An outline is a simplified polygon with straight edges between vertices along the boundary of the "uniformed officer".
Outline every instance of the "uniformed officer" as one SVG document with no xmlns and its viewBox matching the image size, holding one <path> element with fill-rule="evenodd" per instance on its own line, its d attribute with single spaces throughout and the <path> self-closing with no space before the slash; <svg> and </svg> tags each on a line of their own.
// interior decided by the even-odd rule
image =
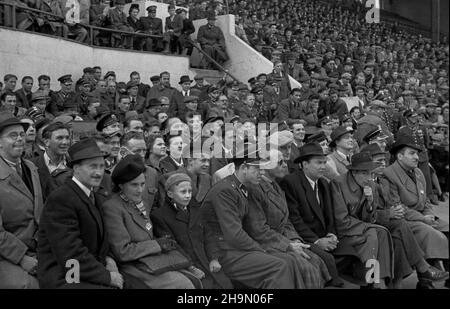
<svg viewBox="0 0 450 309">
<path fill-rule="evenodd" d="M 412 136 L 415 144 L 419 145 L 421 150 L 418 154 L 419 158 L 419 162 L 418 166 L 424 175 L 426 183 L 426 192 L 427 196 L 430 200 L 434 200 L 432 186 L 428 152 L 427 147 L 429 138 L 426 129 L 418 121 L 418 116 L 417 112 L 411 109 L 407 109 L 403 114 L 406 124 L 401 127 L 398 131 L 396 137 L 396 141 L 402 136 Z"/>
<path fill-rule="evenodd" d="M 120 124 L 116 116 L 112 113 L 108 113 L 102 117 L 98 122 L 96 126 L 97 131 L 101 132 L 101 133 L 106 135 L 110 135 L 116 132 L 121 132 L 121 129 Z"/>
<path fill-rule="evenodd" d="M 148 17 L 141 17 L 139 21 L 140 21 L 141 27 L 139 30 L 143 31 L 145 33 L 155 35 L 162 35 L 163 31 L 162 30 L 162 20 L 156 17 L 156 6 L 152 5 L 152 6 L 147 7 Z M 163 45 L 162 38 L 154 38 L 150 37 L 143 40 L 143 45 L 145 42 L 145 51 L 160 51 L 163 49 Z"/>
<path fill-rule="evenodd" d="M 226 61 L 229 59 L 226 51 L 225 40 L 222 30 L 219 27 L 215 26 L 216 17 L 214 13 L 209 15 L 207 19 L 208 23 L 200 27 L 198 31 L 197 39 L 201 46 L 202 50 L 217 62 L 222 65 Z M 215 66 L 211 63 L 209 63 L 209 68 L 214 68 Z"/>
<path fill-rule="evenodd" d="M 256 123 L 259 115 L 259 110 L 257 106 L 255 104 L 255 98 L 254 94 L 250 93 L 248 94 L 247 94 L 243 103 L 240 107 L 236 108 L 235 109 L 235 114 L 239 116 L 242 119 L 249 119 Z"/>
<path fill-rule="evenodd" d="M 52 93 L 50 98 L 50 102 L 47 107 L 48 112 L 54 115 L 55 117 L 65 112 L 67 108 L 74 105 L 75 96 L 75 92 L 72 91 L 72 76 L 69 74 L 60 77 L 58 80 L 60 82 L 61 88 L 60 90 Z"/>
<path fill-rule="evenodd" d="M 250 237 L 245 229 L 249 211 L 249 207 L 247 185 L 259 183 L 261 177 L 259 168 L 265 163 L 261 161 L 256 144 L 244 143 L 235 153 L 233 160 L 236 171 L 231 175 L 221 180 L 212 187 L 206 196 L 201 207 L 203 215 L 206 233 L 206 246 L 210 248 L 210 259 L 217 259 L 222 266 L 224 271 L 231 280 L 250 288 L 272 289 L 281 288 L 297 288 L 304 285 L 298 275 L 298 269 L 294 261 L 266 252 L 259 243 Z"/>
<path fill-rule="evenodd" d="M 270 109 L 270 103 L 264 101 L 263 88 L 262 86 L 255 86 L 251 91 L 255 98 L 255 107 L 258 112 L 257 117 L 257 121 L 260 122 L 266 122 L 270 121 L 273 117 L 271 116 L 272 112 Z"/>
</svg>

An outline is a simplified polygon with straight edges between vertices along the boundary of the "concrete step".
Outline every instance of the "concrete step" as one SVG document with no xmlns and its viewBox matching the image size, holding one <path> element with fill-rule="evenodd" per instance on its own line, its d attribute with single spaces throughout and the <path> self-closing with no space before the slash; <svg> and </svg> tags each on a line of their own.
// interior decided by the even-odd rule
<svg viewBox="0 0 450 309">
<path fill-rule="evenodd" d="M 196 68 L 191 68 L 191 71 L 195 72 L 196 75 L 201 75 L 207 83 L 211 84 L 215 84 L 220 80 L 221 80 L 224 74 L 224 73 L 219 71 L 213 70 L 200 69 Z"/>
</svg>

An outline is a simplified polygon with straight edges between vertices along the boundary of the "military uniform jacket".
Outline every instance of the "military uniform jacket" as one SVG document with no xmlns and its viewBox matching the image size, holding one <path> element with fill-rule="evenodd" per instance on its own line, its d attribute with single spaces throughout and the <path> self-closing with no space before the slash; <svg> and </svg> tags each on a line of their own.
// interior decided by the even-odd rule
<svg viewBox="0 0 450 309">
<path fill-rule="evenodd" d="M 153 18 L 146 16 L 148 17 L 142 17 L 139 19 L 140 23 L 140 30 L 150 34 L 160 35 L 163 33 L 162 24 L 162 20 L 159 18 Z"/>
<path fill-rule="evenodd" d="M 197 39 L 201 46 L 208 45 L 219 45 L 224 48 L 225 48 L 225 39 L 221 29 L 216 26 L 204 25 L 199 28 L 197 36 Z"/>
<path fill-rule="evenodd" d="M 247 198 L 248 194 L 245 187 L 237 178 L 234 174 L 223 179 L 214 185 L 208 193 L 203 202 L 201 207 L 206 230 L 206 246 L 211 247 L 206 252 L 210 252 L 212 257 L 222 257 L 222 251 L 264 251 L 260 245 L 252 238 L 250 237 L 244 229 L 248 216 L 248 208 L 249 206 Z M 216 253 L 211 246 L 217 246 Z"/>
<path fill-rule="evenodd" d="M 284 192 L 277 183 L 272 183 L 263 176 L 259 185 L 249 185 L 249 219 L 246 223 L 246 229 L 251 237 L 260 243 L 264 249 L 274 249 L 283 252 L 287 252 L 292 241 L 301 239 L 294 227 L 289 219 L 289 213 Z"/>
<path fill-rule="evenodd" d="M 72 108 L 75 104 L 76 94 L 75 92 L 63 93 L 60 89 L 60 91 L 53 92 L 51 96 L 50 97 L 50 102 L 47 106 L 47 109 L 52 115 L 57 116 L 63 113 L 67 108 Z"/>
</svg>

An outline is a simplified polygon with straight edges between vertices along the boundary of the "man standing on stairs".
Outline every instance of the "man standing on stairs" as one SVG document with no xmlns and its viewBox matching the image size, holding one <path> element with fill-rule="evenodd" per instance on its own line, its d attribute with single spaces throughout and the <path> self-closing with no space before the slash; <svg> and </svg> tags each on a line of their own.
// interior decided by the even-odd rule
<svg viewBox="0 0 450 309">
<path fill-rule="evenodd" d="M 197 35 L 197 39 L 200 44 L 203 51 L 221 65 L 226 62 L 229 58 L 226 51 L 225 40 L 224 35 L 222 31 L 219 27 L 215 26 L 216 16 L 210 13 L 207 18 L 208 22 L 207 24 L 200 27 Z M 215 65 L 208 61 L 208 69 L 214 69 Z"/>
</svg>

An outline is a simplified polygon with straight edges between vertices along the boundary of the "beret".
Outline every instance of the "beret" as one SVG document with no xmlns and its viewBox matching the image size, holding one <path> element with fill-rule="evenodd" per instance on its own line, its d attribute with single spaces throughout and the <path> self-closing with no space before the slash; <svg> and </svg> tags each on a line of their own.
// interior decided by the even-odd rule
<svg viewBox="0 0 450 309">
<path fill-rule="evenodd" d="M 166 192 L 170 190 L 170 188 L 174 185 L 178 185 L 179 183 L 187 181 L 187 182 L 191 182 L 191 179 L 187 174 L 183 173 L 176 173 L 169 176 L 165 183 L 165 188 Z"/>
<path fill-rule="evenodd" d="M 140 155 L 134 155 L 130 154 L 121 160 L 119 162 L 114 169 L 111 176 L 113 183 L 117 185 L 126 183 L 134 179 L 140 175 L 146 170 L 145 165 Z"/>
</svg>

